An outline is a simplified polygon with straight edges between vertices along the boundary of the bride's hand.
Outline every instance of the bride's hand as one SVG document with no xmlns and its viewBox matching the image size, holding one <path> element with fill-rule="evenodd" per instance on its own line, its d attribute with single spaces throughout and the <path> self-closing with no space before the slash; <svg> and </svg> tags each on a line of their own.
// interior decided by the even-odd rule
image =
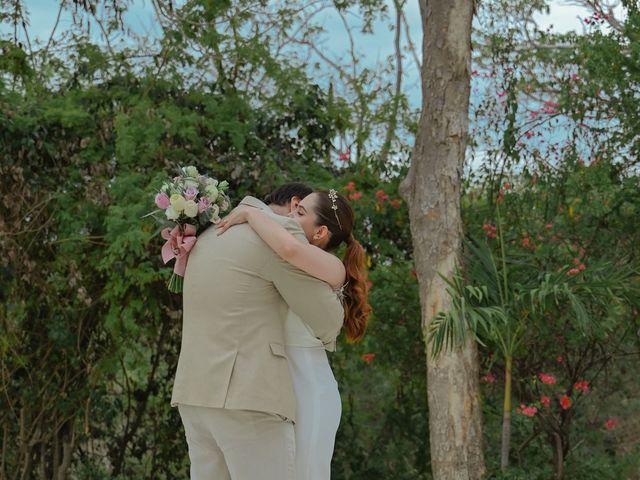
<svg viewBox="0 0 640 480">
<path fill-rule="evenodd" d="M 225 217 L 215 226 L 217 231 L 217 235 L 220 235 L 230 228 L 231 226 L 249 222 L 248 221 L 248 218 L 251 207 L 240 207 L 235 209 L 232 213 Z"/>
</svg>

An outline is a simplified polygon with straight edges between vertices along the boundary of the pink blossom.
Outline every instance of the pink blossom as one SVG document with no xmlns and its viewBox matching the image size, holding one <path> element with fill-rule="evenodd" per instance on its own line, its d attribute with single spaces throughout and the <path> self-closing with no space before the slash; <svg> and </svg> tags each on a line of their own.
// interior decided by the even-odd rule
<svg viewBox="0 0 640 480">
<path fill-rule="evenodd" d="M 618 420 L 614 418 L 608 418 L 604 423 L 605 428 L 608 430 L 612 430 L 618 427 Z"/>
<path fill-rule="evenodd" d="M 345 187 L 345 189 L 350 192 L 356 191 L 355 190 L 355 184 L 353 181 L 349 181 Z"/>
<path fill-rule="evenodd" d="M 401 207 L 401 200 L 397 199 L 395 199 L 390 202 L 390 203 L 393 208 L 398 209 Z"/>
<path fill-rule="evenodd" d="M 486 224 L 483 224 L 482 228 L 486 233 L 488 238 L 492 239 L 496 238 L 497 234 L 497 228 L 494 226 L 490 224 L 484 223 Z"/>
<path fill-rule="evenodd" d="M 545 226 L 546 229 L 550 229 L 553 228 L 553 224 L 551 223 L 547 223 Z"/>
<path fill-rule="evenodd" d="M 550 114 L 555 114 L 560 106 L 561 105 L 557 103 L 552 101 L 545 101 L 542 110 L 543 113 Z"/>
<path fill-rule="evenodd" d="M 520 407 L 520 412 L 524 415 L 530 417 L 532 417 L 536 415 L 538 411 L 538 408 L 534 406 L 526 406 L 525 404 L 521 404 Z"/>
<path fill-rule="evenodd" d="M 569 409 L 572 405 L 572 401 L 569 396 L 568 397 L 566 394 L 561 397 L 560 402 L 559 402 L 562 409 L 565 410 Z"/>
<path fill-rule="evenodd" d="M 575 265 L 579 265 L 581 262 L 582 261 L 578 258 L 574 258 L 573 257 L 572 262 Z"/>
<path fill-rule="evenodd" d="M 586 269 L 586 265 L 582 263 L 580 263 L 579 267 L 578 265 L 578 270 L 580 271 L 584 271 Z"/>
<path fill-rule="evenodd" d="M 521 242 L 523 247 L 528 248 L 531 246 L 530 241 L 531 240 L 527 237 L 524 237 Z"/>
<path fill-rule="evenodd" d="M 192 186 L 190 186 L 185 189 L 184 195 L 186 200 L 192 200 L 196 197 L 198 193 L 198 189 Z"/>
<path fill-rule="evenodd" d="M 581 380 L 581 381 L 575 383 L 574 385 L 574 389 L 578 391 L 580 391 L 584 393 L 588 392 L 589 388 L 589 382 L 585 380 Z"/>
<path fill-rule="evenodd" d="M 203 197 L 199 200 L 198 205 L 198 212 L 201 213 L 210 207 L 211 207 L 211 203 L 209 199 L 207 197 Z"/>
<path fill-rule="evenodd" d="M 155 203 L 158 208 L 163 209 L 163 210 L 168 208 L 170 204 L 170 200 L 167 194 L 163 192 L 159 192 L 155 197 Z"/>
<path fill-rule="evenodd" d="M 545 372 L 541 372 L 538 376 L 542 383 L 547 384 L 554 384 L 556 383 L 556 379 L 553 375 L 544 373 Z"/>
<path fill-rule="evenodd" d="M 580 271 L 578 268 L 572 268 L 565 274 L 568 276 L 574 276 L 581 272 Z"/>
<path fill-rule="evenodd" d="M 349 195 L 349 200 L 357 200 L 361 198 L 362 198 L 363 194 L 362 192 L 358 191 L 355 192 Z"/>
<path fill-rule="evenodd" d="M 558 355 L 556 358 L 556 362 L 560 364 L 564 363 L 564 357 L 562 355 Z"/>
<path fill-rule="evenodd" d="M 379 189 L 375 194 L 376 198 L 379 203 L 383 203 L 385 201 L 389 199 L 389 196 L 385 193 L 383 189 Z"/>
<path fill-rule="evenodd" d="M 374 353 L 366 353 L 362 355 L 362 357 L 363 361 L 368 364 L 371 364 L 375 358 L 376 354 Z"/>
<path fill-rule="evenodd" d="M 549 408 L 551 403 L 551 398 L 545 395 L 543 395 L 540 397 L 540 401 L 542 405 L 546 408 Z"/>
<path fill-rule="evenodd" d="M 490 383 L 495 383 L 496 381 L 496 376 L 490 373 L 485 375 L 480 378 L 481 382 Z"/>
<path fill-rule="evenodd" d="M 338 158 L 341 161 L 348 161 L 350 157 L 350 148 L 346 148 L 348 149 L 341 153 L 340 154 Z"/>
</svg>

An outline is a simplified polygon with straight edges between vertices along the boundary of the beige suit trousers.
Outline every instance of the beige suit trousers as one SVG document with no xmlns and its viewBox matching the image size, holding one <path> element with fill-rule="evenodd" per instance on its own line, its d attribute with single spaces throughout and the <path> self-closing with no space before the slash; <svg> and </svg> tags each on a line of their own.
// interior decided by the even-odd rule
<svg viewBox="0 0 640 480">
<path fill-rule="evenodd" d="M 295 480 L 295 441 L 293 424 L 277 415 L 263 412 L 203 407 L 179 404 L 178 408 L 185 430 L 191 464 L 191 480 Z"/>
</svg>

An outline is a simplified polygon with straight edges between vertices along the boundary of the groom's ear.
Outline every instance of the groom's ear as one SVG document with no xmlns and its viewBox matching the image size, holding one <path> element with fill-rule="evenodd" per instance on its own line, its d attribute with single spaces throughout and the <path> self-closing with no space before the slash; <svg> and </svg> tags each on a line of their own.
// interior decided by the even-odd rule
<svg viewBox="0 0 640 480">
<path fill-rule="evenodd" d="M 297 210 L 298 206 L 301 201 L 301 198 L 297 196 L 293 196 L 291 199 L 290 204 L 290 213 L 296 210 Z"/>
</svg>

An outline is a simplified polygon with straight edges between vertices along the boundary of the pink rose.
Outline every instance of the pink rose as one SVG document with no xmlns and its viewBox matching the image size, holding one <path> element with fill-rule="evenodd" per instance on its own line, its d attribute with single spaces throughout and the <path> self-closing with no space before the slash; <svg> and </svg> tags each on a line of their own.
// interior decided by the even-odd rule
<svg viewBox="0 0 640 480">
<path fill-rule="evenodd" d="M 168 208 L 170 204 L 170 200 L 167 194 L 163 192 L 159 192 L 155 197 L 155 203 L 157 207 L 164 210 Z"/>
<path fill-rule="evenodd" d="M 209 208 L 210 208 L 211 204 L 210 200 L 206 197 L 203 197 L 199 200 L 198 205 L 198 212 L 201 213 Z"/>
<path fill-rule="evenodd" d="M 197 196 L 198 192 L 197 188 L 193 187 L 194 186 L 190 186 L 185 190 L 184 195 L 186 200 L 192 200 Z"/>
</svg>

